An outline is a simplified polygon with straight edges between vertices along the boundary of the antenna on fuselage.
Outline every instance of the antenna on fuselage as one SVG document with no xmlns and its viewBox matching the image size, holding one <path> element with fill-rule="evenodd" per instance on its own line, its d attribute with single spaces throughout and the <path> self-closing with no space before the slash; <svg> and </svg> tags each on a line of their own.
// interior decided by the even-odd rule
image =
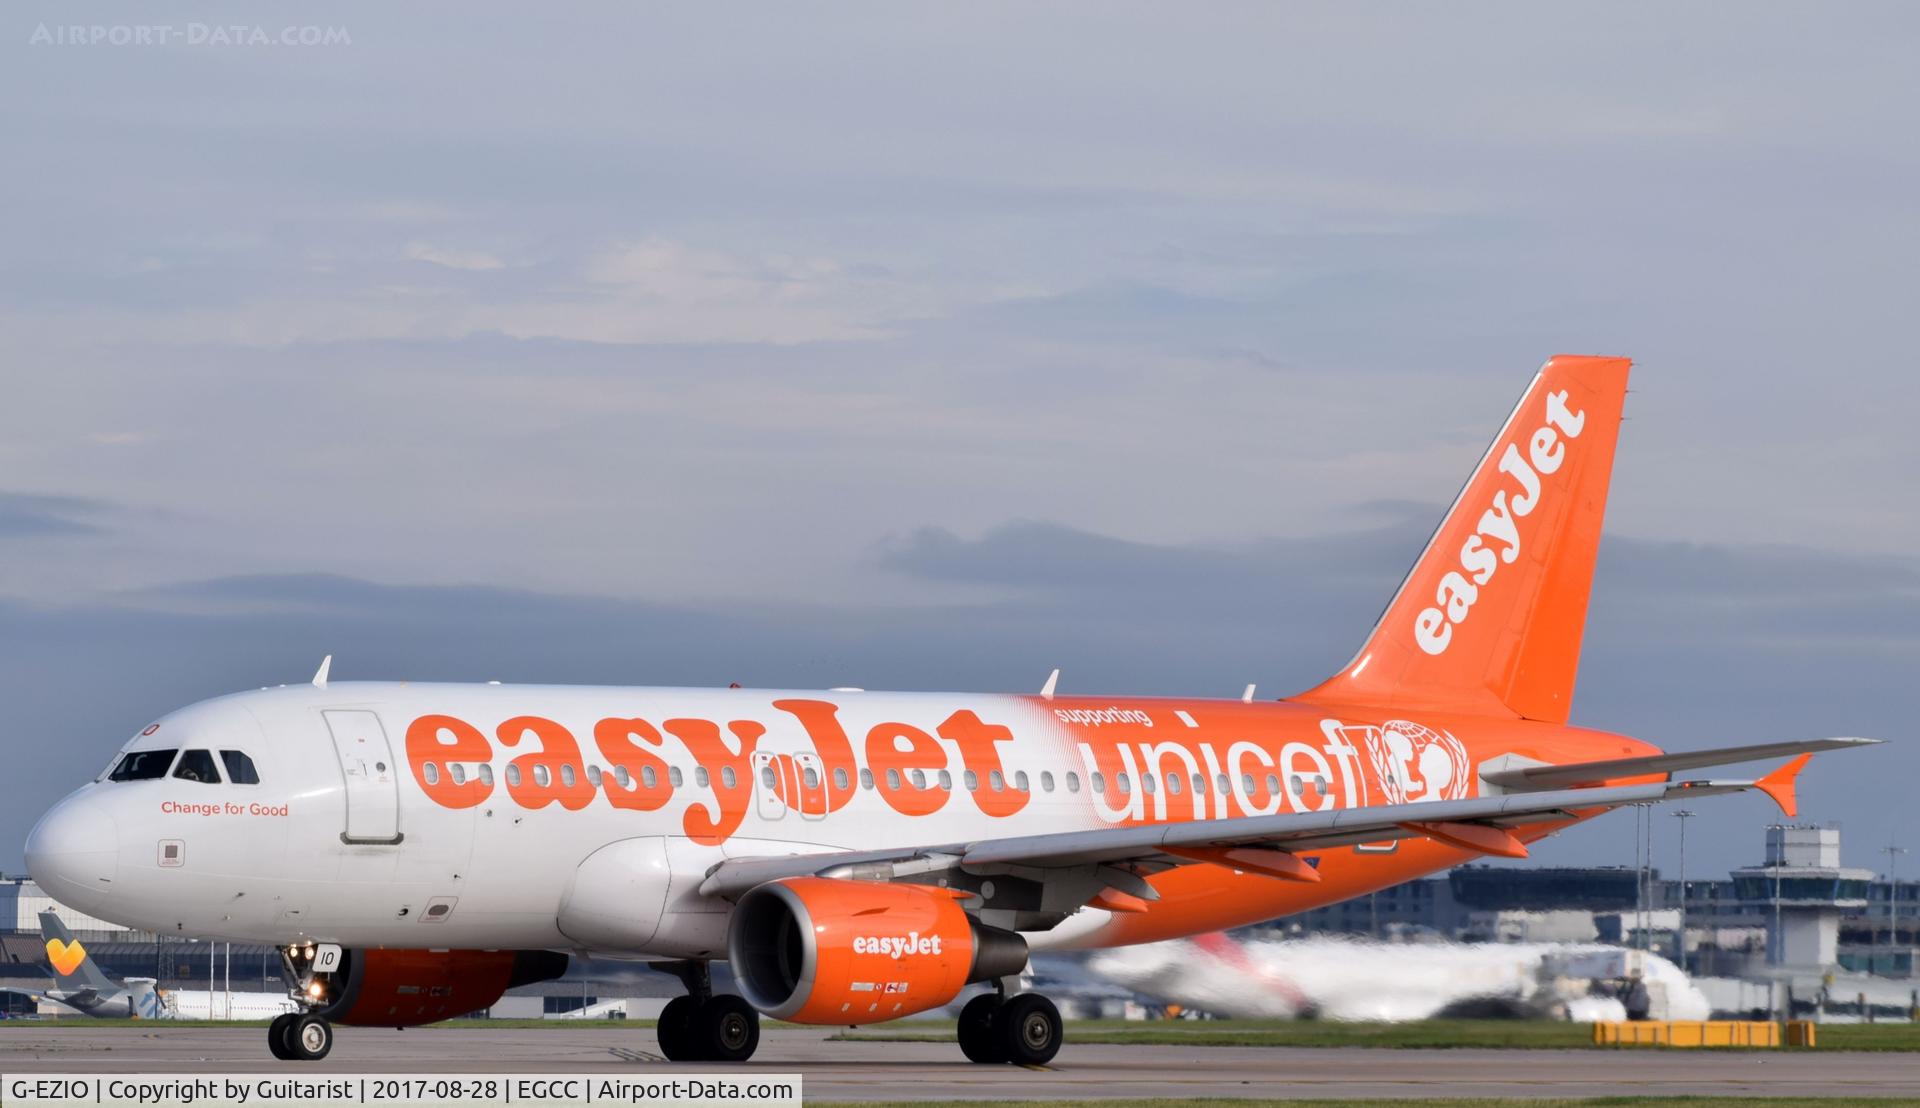
<svg viewBox="0 0 1920 1108">
<path fill-rule="evenodd" d="M 1053 699 L 1061 670 L 1056 667 L 1052 672 L 1040 691 L 1041 698 L 1049 701 Z"/>
<path fill-rule="evenodd" d="M 330 654 L 324 657 L 311 682 L 318 689 L 326 690 L 333 655 Z"/>
<path fill-rule="evenodd" d="M 1250 683 L 1245 688 L 1241 697 L 1242 703 L 1252 703 L 1256 688 L 1256 684 Z"/>
</svg>

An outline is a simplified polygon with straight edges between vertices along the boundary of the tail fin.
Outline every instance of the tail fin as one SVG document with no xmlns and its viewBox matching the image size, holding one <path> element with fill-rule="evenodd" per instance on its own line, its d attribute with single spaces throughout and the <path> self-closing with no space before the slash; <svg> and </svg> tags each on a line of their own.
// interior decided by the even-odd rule
<svg viewBox="0 0 1920 1108">
<path fill-rule="evenodd" d="M 1547 361 L 1501 430 L 1358 654 L 1341 673 L 1300 696 L 1301 700 L 1516 716 L 1559 723 L 1568 716 L 1629 369 L 1629 359 L 1560 355 Z"/>
<path fill-rule="evenodd" d="M 105 974 L 90 957 L 83 946 L 53 911 L 42 911 L 39 916 L 46 955 L 60 988 L 69 991 L 93 990 L 103 996 L 120 991 L 120 986 Z"/>
</svg>

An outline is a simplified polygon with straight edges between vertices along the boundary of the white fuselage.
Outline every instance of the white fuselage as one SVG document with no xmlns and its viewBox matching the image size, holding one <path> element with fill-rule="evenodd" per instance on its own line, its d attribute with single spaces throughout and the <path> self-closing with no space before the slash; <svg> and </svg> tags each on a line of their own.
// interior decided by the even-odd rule
<svg viewBox="0 0 1920 1108">
<path fill-rule="evenodd" d="M 949 843 L 1174 819 L 1215 818 L 1360 806 L 1398 789 L 1459 796 L 1469 787 L 1464 763 L 1444 777 L 1409 762 L 1382 784 L 1387 747 L 1363 753 L 1351 736 L 1376 732 L 1285 703 L 1064 699 L 986 695 L 595 687 L 354 683 L 261 690 L 202 702 L 166 716 L 125 745 L 116 766 L 132 751 L 209 751 L 216 764 L 243 753 L 259 780 L 245 785 L 226 764 L 218 781 L 185 779 L 186 753 L 162 777 L 114 781 L 109 771 L 63 800 L 36 827 L 27 847 L 34 874 L 62 902 L 128 926 L 176 935 L 276 943 L 307 941 L 401 948 L 578 949 L 631 958 L 723 958 L 730 903 L 698 891 L 707 871 L 725 858 Z M 1379 865 L 1379 885 L 1458 862 L 1463 853 L 1443 850 Z M 1090 940 L 1110 915 L 1088 907 L 1044 936 L 1056 945 Z M 1265 900 L 1235 910 L 1260 919 Z"/>
</svg>

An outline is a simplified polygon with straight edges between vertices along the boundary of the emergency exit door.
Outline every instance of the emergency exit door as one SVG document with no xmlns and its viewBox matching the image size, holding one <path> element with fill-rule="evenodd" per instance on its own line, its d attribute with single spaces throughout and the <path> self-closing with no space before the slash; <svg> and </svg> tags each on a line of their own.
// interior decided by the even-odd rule
<svg viewBox="0 0 1920 1108">
<path fill-rule="evenodd" d="M 401 842 L 402 836 L 398 828 L 398 775 L 385 732 L 376 713 L 362 710 L 330 710 L 322 712 L 336 751 L 344 780 L 345 824 L 341 837 L 347 843 L 392 845 Z"/>
</svg>

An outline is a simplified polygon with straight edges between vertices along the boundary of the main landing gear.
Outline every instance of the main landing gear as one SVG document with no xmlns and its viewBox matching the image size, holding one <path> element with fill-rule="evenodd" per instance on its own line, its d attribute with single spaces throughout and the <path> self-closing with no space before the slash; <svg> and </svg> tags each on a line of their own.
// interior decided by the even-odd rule
<svg viewBox="0 0 1920 1108">
<path fill-rule="evenodd" d="M 974 1063 L 1010 1063 L 1018 1065 L 1043 1065 L 1056 1055 L 1063 1041 L 1062 1021 L 1056 1006 L 1044 996 L 1036 993 L 1024 993 L 1008 996 L 998 986 L 995 991 L 976 996 L 964 1006 L 958 1020 L 958 1039 L 963 1054 Z"/>
<path fill-rule="evenodd" d="M 268 1029 L 268 1046 L 275 1058 L 283 1060 L 316 1061 L 326 1057 L 333 1044 L 334 1034 L 330 1022 L 323 1017 L 309 1013 L 286 1013 L 274 1018 Z"/>
<path fill-rule="evenodd" d="M 757 1048 L 760 1035 L 759 1015 L 741 996 L 712 993 L 708 964 L 704 962 L 655 963 L 655 968 L 676 974 L 688 988 L 688 994 L 669 1001 L 658 1018 L 656 1031 L 661 1052 L 669 1061 L 722 1062 L 745 1062 Z"/>
</svg>

